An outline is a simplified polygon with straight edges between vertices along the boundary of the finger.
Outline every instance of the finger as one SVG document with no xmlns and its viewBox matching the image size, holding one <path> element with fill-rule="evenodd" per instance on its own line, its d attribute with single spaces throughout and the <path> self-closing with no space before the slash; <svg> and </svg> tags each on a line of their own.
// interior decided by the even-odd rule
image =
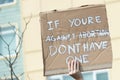
<svg viewBox="0 0 120 80">
<path fill-rule="evenodd" d="M 70 74 L 71 68 L 71 61 L 69 61 L 68 64 L 68 70 Z"/>
<path fill-rule="evenodd" d="M 74 74 L 76 71 L 76 67 L 77 63 L 76 65 L 76 60 L 74 60 Z"/>
<path fill-rule="evenodd" d="M 74 61 L 72 59 L 71 64 L 71 71 L 73 74 L 74 68 Z"/>
</svg>

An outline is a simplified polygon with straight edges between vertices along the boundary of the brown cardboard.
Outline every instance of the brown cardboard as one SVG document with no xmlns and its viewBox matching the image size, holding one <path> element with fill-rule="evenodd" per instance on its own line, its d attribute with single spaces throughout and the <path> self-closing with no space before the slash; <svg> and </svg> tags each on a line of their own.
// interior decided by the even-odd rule
<svg viewBox="0 0 120 80">
<path fill-rule="evenodd" d="M 80 61 L 81 63 L 81 70 L 84 71 L 94 70 L 101 69 L 111 68 L 112 66 L 112 52 L 110 38 L 109 30 L 106 12 L 106 8 L 105 5 L 94 5 L 90 6 L 86 6 L 68 10 L 62 11 L 57 11 L 45 12 L 40 14 L 41 18 L 41 32 L 43 52 L 44 70 L 44 75 L 52 75 L 56 74 L 67 73 L 67 61 L 73 59 L 73 58 Z"/>
</svg>

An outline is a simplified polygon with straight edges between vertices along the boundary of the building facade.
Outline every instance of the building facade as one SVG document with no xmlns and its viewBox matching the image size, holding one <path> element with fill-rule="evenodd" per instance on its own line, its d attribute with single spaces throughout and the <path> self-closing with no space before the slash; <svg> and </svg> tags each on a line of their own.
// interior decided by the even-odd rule
<svg viewBox="0 0 120 80">
<path fill-rule="evenodd" d="M 23 0 L 22 3 L 22 10 L 23 18 L 29 19 L 31 15 L 33 16 L 28 29 L 25 36 L 24 41 L 24 53 L 25 69 L 27 74 L 25 75 L 29 75 L 29 78 L 33 80 L 72 80 L 71 77 L 64 75 L 60 75 L 45 77 L 43 75 L 43 65 L 41 41 L 41 34 L 40 19 L 39 12 L 42 12 L 49 11 L 57 9 L 58 10 L 64 10 L 69 8 L 78 7 L 85 4 L 93 4 L 104 3 L 104 1 L 102 0 L 83 0 L 85 1 L 81 0 L 58 0 L 37 0 L 33 1 L 31 0 Z M 120 57 L 119 53 L 120 51 L 119 47 L 120 40 L 119 25 L 119 18 L 118 18 L 120 11 L 118 11 L 120 3 L 120 1 L 118 0 L 106 0 L 105 3 L 106 4 L 108 17 L 110 29 L 112 46 L 113 52 L 113 62 L 112 69 L 103 70 L 93 71 L 83 73 L 84 80 L 114 80 L 119 79 L 119 67 Z"/>
<path fill-rule="evenodd" d="M 23 42 L 22 50 L 15 65 L 15 72 L 19 77 L 20 75 L 21 80 L 73 80 L 71 77 L 65 74 L 61 75 L 49 76 L 43 76 L 43 63 L 42 54 L 41 35 L 40 17 L 39 13 L 42 12 L 49 11 L 57 9 L 58 10 L 63 10 L 71 8 L 78 7 L 82 5 L 89 4 L 97 4 L 104 3 L 104 0 L 79 0 L 49 0 L 51 1 L 47 0 L 1 0 L 0 3 L 0 36 L 4 37 L 5 41 L 12 44 L 10 45 L 13 46 L 9 49 L 12 51 L 14 50 L 18 42 L 18 37 L 17 39 L 15 32 L 12 30 L 20 29 L 21 32 L 25 27 L 26 25 L 26 21 L 30 21 L 24 35 Z M 119 72 L 120 62 L 120 53 L 119 55 L 120 49 L 119 50 L 120 45 L 118 44 L 120 44 L 119 19 L 120 10 L 119 12 L 120 5 L 120 1 L 118 0 L 106 0 L 105 5 L 106 3 L 108 19 L 109 23 L 109 27 L 111 36 L 112 47 L 113 53 L 113 60 L 112 69 L 106 69 L 102 70 L 90 71 L 82 73 L 83 75 L 84 80 L 115 80 L 120 79 L 119 77 L 120 71 Z M 4 54 L 1 56 L 0 57 L 0 67 L 0 79 L 4 79 L 3 80 L 6 78 L 9 80 L 10 78 L 10 69 L 7 64 L 6 66 L 5 57 L 4 59 L 3 55 L 5 56 L 8 58 L 9 58 L 8 53 L 9 55 L 9 50 L 6 50 L 6 46 L 7 47 L 3 39 L 0 39 L 0 55 L 2 54 Z M 14 59 L 15 56 L 15 54 L 14 52 L 10 52 Z M 10 41 L 13 40 L 13 42 Z M 22 78 L 21 76 L 22 73 Z"/>
<path fill-rule="evenodd" d="M 19 31 L 21 28 L 21 17 L 20 4 L 20 0 L 0 0 L 0 66 L 1 64 L 0 69 L 0 80 L 9 80 L 11 79 L 11 75 L 13 75 L 15 74 L 19 78 L 23 79 L 25 77 L 22 74 L 24 73 L 23 64 L 23 57 L 21 51 L 17 51 L 17 47 L 19 39 L 18 38 L 16 34 L 16 30 L 18 29 Z M 14 60 L 16 56 L 16 53 L 19 52 L 19 55 L 15 61 Z M 15 78 L 17 77 L 13 76 L 13 79 L 17 79 Z"/>
</svg>

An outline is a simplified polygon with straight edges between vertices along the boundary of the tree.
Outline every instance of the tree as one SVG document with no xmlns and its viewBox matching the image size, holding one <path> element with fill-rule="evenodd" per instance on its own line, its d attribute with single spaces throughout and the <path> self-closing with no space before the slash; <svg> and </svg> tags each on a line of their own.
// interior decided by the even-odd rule
<svg viewBox="0 0 120 80">
<path fill-rule="evenodd" d="M 5 80 L 10 80 L 8 79 L 13 80 L 14 80 L 14 78 L 18 80 L 21 80 L 18 78 L 24 74 L 24 72 L 18 75 L 19 74 L 15 73 L 14 66 L 15 65 L 17 61 L 19 56 L 20 56 L 22 48 L 23 39 L 25 32 L 27 29 L 29 23 L 30 23 L 32 16 L 29 18 L 29 20 L 24 19 L 25 23 L 25 26 L 23 30 L 20 30 L 20 28 L 16 29 L 13 29 L 13 31 L 17 38 L 17 43 L 14 49 L 11 50 L 11 45 L 14 41 L 15 36 L 13 36 L 11 40 L 8 42 L 7 41 L 0 33 L 0 40 L 6 45 L 5 49 L 6 49 L 8 53 L 7 56 L 3 54 L 6 52 L 4 52 L 0 53 L 0 57 L 1 55 L 4 59 L 4 61 L 9 69 L 10 69 L 10 78 Z M 16 26 L 14 25 L 9 22 L 8 24 L 11 26 Z M 0 32 L 2 32 L 2 26 L 0 26 Z M 13 54 L 14 52 L 14 56 Z M 7 78 L 6 76 L 5 78 Z"/>
</svg>

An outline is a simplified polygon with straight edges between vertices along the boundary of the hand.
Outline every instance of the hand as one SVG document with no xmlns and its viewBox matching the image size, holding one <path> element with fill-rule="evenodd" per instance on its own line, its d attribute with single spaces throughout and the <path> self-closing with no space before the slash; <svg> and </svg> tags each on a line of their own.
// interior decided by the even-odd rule
<svg viewBox="0 0 120 80">
<path fill-rule="evenodd" d="M 69 75 L 71 76 L 76 80 L 82 80 L 82 76 L 80 72 L 80 63 L 77 61 L 73 60 L 68 62 L 68 67 Z"/>
</svg>

